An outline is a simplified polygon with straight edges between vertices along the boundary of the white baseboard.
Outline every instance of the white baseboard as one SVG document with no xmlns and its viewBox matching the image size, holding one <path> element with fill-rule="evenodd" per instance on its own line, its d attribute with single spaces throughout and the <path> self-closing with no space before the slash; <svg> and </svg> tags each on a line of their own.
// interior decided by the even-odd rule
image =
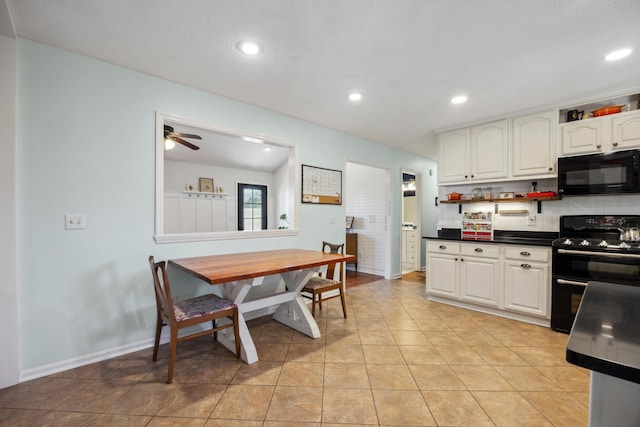
<svg viewBox="0 0 640 427">
<path fill-rule="evenodd" d="M 90 364 L 103 361 L 153 347 L 154 343 L 153 331 L 152 338 L 97 352 L 76 358 L 72 358 L 19 372 L 19 382 L 23 382 L 39 378 L 73 369 Z M 272 314 L 276 311 L 277 306 L 273 306 L 251 312 L 244 315 L 245 321 Z M 160 344 L 165 344 L 169 342 L 169 327 L 164 327 L 161 335 Z M 205 325 L 195 325 L 191 331 L 198 328 L 205 329 Z"/>
<path fill-rule="evenodd" d="M 154 337 L 149 339 L 102 351 L 45 365 L 20 372 L 20 382 L 24 382 L 46 376 L 98 362 L 124 355 L 148 348 L 153 347 L 154 343 Z M 164 340 L 164 342 L 161 337 L 161 343 L 168 342 L 168 333 Z"/>
</svg>

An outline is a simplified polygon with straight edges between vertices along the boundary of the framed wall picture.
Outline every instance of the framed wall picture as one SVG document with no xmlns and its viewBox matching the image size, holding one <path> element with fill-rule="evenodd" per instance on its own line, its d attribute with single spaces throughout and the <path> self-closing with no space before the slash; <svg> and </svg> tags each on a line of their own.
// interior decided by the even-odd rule
<svg viewBox="0 0 640 427">
<path fill-rule="evenodd" d="M 323 204 L 327 204 L 342 205 L 342 200 L 341 196 L 342 188 L 342 172 L 339 170 L 335 170 L 311 166 L 302 164 L 302 203 Z"/>
<path fill-rule="evenodd" d="M 202 192 L 209 192 L 213 193 L 214 191 L 214 182 L 212 178 L 199 178 L 199 191 Z"/>
</svg>

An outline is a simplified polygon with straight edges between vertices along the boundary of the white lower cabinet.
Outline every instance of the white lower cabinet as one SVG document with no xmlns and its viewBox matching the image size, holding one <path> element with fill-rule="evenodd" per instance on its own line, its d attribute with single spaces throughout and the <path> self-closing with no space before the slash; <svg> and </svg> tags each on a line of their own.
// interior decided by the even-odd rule
<svg viewBox="0 0 640 427">
<path fill-rule="evenodd" d="M 430 241 L 427 245 L 427 292 L 431 294 L 456 299 L 458 298 L 458 280 L 459 274 L 458 269 L 460 244 L 456 242 L 436 242 Z"/>
<path fill-rule="evenodd" d="M 464 301 L 495 307 L 499 307 L 500 303 L 500 270 L 499 247 L 491 245 L 484 244 L 462 243 L 459 268 L 460 299 Z"/>
<path fill-rule="evenodd" d="M 402 230 L 402 264 L 403 270 L 407 269 L 416 270 L 419 268 L 416 264 L 417 242 L 417 231 L 412 229 L 413 230 Z"/>
<path fill-rule="evenodd" d="M 505 288 L 505 309 L 547 318 L 549 314 L 550 265 L 551 249 L 533 247 L 517 248 L 505 248 L 504 266 Z"/>
<path fill-rule="evenodd" d="M 427 242 L 427 268 L 426 291 L 429 296 L 438 297 L 472 306 L 482 306 L 494 313 L 525 320 L 536 318 L 549 319 L 550 313 L 550 278 L 551 248 L 489 243 L 460 242 L 432 240 Z"/>
</svg>

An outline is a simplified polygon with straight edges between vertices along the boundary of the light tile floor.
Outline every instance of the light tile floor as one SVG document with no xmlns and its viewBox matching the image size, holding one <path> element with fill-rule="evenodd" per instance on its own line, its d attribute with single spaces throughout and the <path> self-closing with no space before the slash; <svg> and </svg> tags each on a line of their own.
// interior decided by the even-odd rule
<svg viewBox="0 0 640 427">
<path fill-rule="evenodd" d="M 152 363 L 150 349 L 20 384 L 0 391 L 0 424 L 14 426 L 75 425 L 106 426 L 332 426 L 580 426 L 587 425 L 589 382 L 589 372 L 565 362 L 564 353 L 568 336 L 540 327 L 427 301 L 422 283 L 382 280 L 347 290 L 348 319 L 343 319 L 338 299 L 325 303 L 317 319 L 323 337 L 313 340 L 266 317 L 249 322 L 261 361 L 251 365 L 236 360 L 232 354 L 208 337 L 190 341 L 179 346 L 173 385 L 166 385 L 167 346 L 162 346 L 158 362 Z"/>
</svg>

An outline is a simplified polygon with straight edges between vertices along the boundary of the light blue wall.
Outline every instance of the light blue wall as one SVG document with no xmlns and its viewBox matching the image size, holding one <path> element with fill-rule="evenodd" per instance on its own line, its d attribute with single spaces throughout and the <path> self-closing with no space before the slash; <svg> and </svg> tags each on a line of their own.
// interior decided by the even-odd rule
<svg viewBox="0 0 640 427">
<path fill-rule="evenodd" d="M 391 169 L 392 206 L 394 219 L 392 274 L 399 274 L 401 187 L 401 168 L 427 172 L 436 166 L 432 161 L 306 122 L 30 41 L 18 40 L 18 131 L 19 225 L 18 229 L 20 341 L 21 372 L 35 370 L 151 339 L 155 322 L 155 305 L 147 259 L 152 254 L 161 259 L 227 252 L 296 247 L 315 249 L 321 240 L 344 240 L 342 221 L 331 225 L 328 218 L 344 216 L 343 206 L 298 205 L 299 235 L 294 237 L 155 245 L 154 240 L 155 112 L 160 111 L 196 120 L 254 132 L 297 143 L 299 147 L 299 162 L 343 171 L 347 158 Z M 86 214 L 86 230 L 64 231 L 64 213 Z M 179 274 L 176 279 L 194 286 L 180 286 L 182 293 L 207 288 Z"/>
</svg>

